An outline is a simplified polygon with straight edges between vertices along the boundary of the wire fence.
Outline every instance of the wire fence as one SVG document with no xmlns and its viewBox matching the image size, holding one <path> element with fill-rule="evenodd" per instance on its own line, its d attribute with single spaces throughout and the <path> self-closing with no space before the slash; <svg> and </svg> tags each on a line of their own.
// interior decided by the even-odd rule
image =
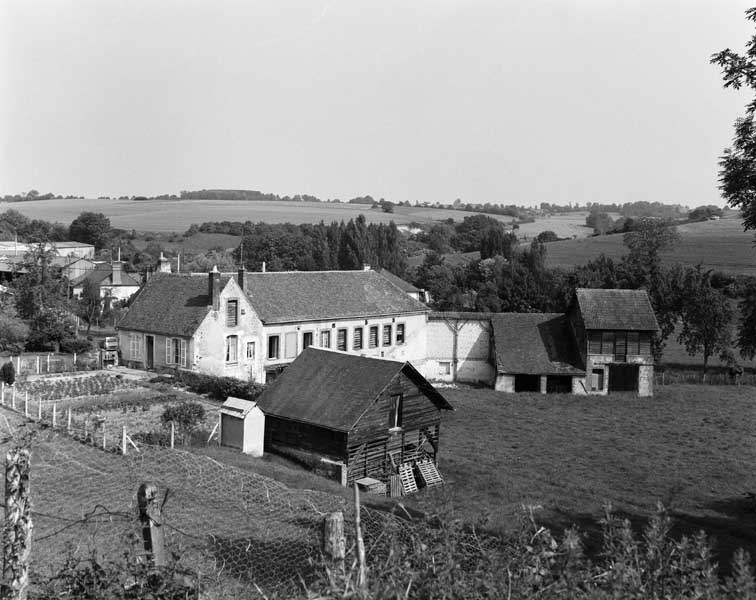
<svg viewBox="0 0 756 600">
<path fill-rule="evenodd" d="M 67 373 L 95 369 L 100 365 L 96 352 L 80 354 L 61 354 L 47 353 L 27 354 L 8 357 L 8 361 L 12 362 L 17 376 L 40 375 L 46 374 Z"/>
</svg>

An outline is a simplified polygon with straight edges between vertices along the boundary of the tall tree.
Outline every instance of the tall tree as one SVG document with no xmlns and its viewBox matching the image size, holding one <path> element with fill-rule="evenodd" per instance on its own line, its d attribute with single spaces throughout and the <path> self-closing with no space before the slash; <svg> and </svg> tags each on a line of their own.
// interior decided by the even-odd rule
<svg viewBox="0 0 756 600">
<path fill-rule="evenodd" d="M 93 244 L 96 250 L 106 247 L 110 238 L 111 228 L 110 220 L 103 214 L 89 211 L 84 211 L 69 225 L 69 234 L 71 239 L 79 242 Z"/>
<path fill-rule="evenodd" d="M 703 373 L 706 374 L 710 357 L 718 354 L 723 361 L 729 363 L 733 361 L 731 351 L 731 331 L 733 314 L 728 300 L 722 293 L 711 286 L 710 277 L 711 272 L 703 272 L 700 265 L 695 269 L 689 269 L 685 277 L 682 311 L 682 329 L 678 339 L 685 347 L 689 355 L 703 354 Z"/>
<path fill-rule="evenodd" d="M 89 334 L 92 324 L 98 319 L 101 314 L 101 306 L 100 291 L 98 286 L 94 284 L 89 279 L 85 279 L 82 288 L 82 295 L 76 303 L 75 307 L 77 315 L 87 323 L 87 334 Z"/>
</svg>

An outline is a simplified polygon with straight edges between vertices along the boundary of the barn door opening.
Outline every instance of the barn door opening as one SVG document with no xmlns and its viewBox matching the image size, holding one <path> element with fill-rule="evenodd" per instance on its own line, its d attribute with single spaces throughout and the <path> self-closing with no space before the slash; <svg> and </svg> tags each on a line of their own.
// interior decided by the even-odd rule
<svg viewBox="0 0 756 600">
<path fill-rule="evenodd" d="M 630 365 L 625 364 L 621 365 L 609 365 L 609 391 L 638 391 L 638 385 L 639 367 L 636 365 Z"/>
<path fill-rule="evenodd" d="M 515 392 L 540 392 L 540 375 L 532 375 L 520 374 L 515 376 Z"/>
<path fill-rule="evenodd" d="M 572 393 L 572 376 L 547 376 L 547 393 Z"/>
</svg>

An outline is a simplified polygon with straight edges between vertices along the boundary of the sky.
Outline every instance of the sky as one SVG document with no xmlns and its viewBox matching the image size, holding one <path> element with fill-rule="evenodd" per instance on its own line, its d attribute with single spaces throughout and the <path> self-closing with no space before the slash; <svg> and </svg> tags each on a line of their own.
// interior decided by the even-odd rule
<svg viewBox="0 0 756 600">
<path fill-rule="evenodd" d="M 0 195 L 36 191 L 88 196 L 152 195 L 206 188 L 252 189 L 284 195 L 311 194 L 326 199 L 370 195 L 392 201 L 499 203 L 516 204 L 656 201 L 682 205 L 723 204 L 717 186 L 718 158 L 732 139 L 732 125 L 750 99 L 748 91 L 723 90 L 718 67 L 708 64 L 711 54 L 728 46 L 740 52 L 754 29 L 743 17 L 749 3 L 736 0 L 303 0 L 1 0 L 0 11 Z"/>
</svg>

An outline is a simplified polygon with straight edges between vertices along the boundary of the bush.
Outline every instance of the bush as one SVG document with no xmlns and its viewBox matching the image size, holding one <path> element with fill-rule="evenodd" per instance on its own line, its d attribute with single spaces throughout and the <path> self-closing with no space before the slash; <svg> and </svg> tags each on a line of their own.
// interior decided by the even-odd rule
<svg viewBox="0 0 756 600">
<path fill-rule="evenodd" d="M 183 402 L 167 406 L 161 417 L 161 423 L 167 428 L 172 422 L 183 444 L 185 444 L 188 436 L 203 422 L 205 415 L 205 409 L 201 404 L 194 402 Z"/>
<path fill-rule="evenodd" d="M 82 354 L 88 352 L 92 349 L 92 343 L 88 339 L 77 337 L 70 337 L 72 338 L 67 338 L 61 341 L 60 347 L 62 352 L 67 353 L 73 353 Z"/>
<path fill-rule="evenodd" d="M 6 385 L 14 385 L 16 379 L 16 375 L 15 368 L 12 361 L 8 361 L 0 367 L 0 377 Z"/>
<path fill-rule="evenodd" d="M 245 381 L 230 377 L 222 377 L 209 375 L 187 371 L 177 371 L 176 377 L 176 381 L 182 383 L 195 392 L 201 394 L 208 394 L 213 397 L 219 399 L 224 400 L 230 396 L 250 400 L 254 400 L 261 394 L 264 389 L 264 385 Z"/>
</svg>

